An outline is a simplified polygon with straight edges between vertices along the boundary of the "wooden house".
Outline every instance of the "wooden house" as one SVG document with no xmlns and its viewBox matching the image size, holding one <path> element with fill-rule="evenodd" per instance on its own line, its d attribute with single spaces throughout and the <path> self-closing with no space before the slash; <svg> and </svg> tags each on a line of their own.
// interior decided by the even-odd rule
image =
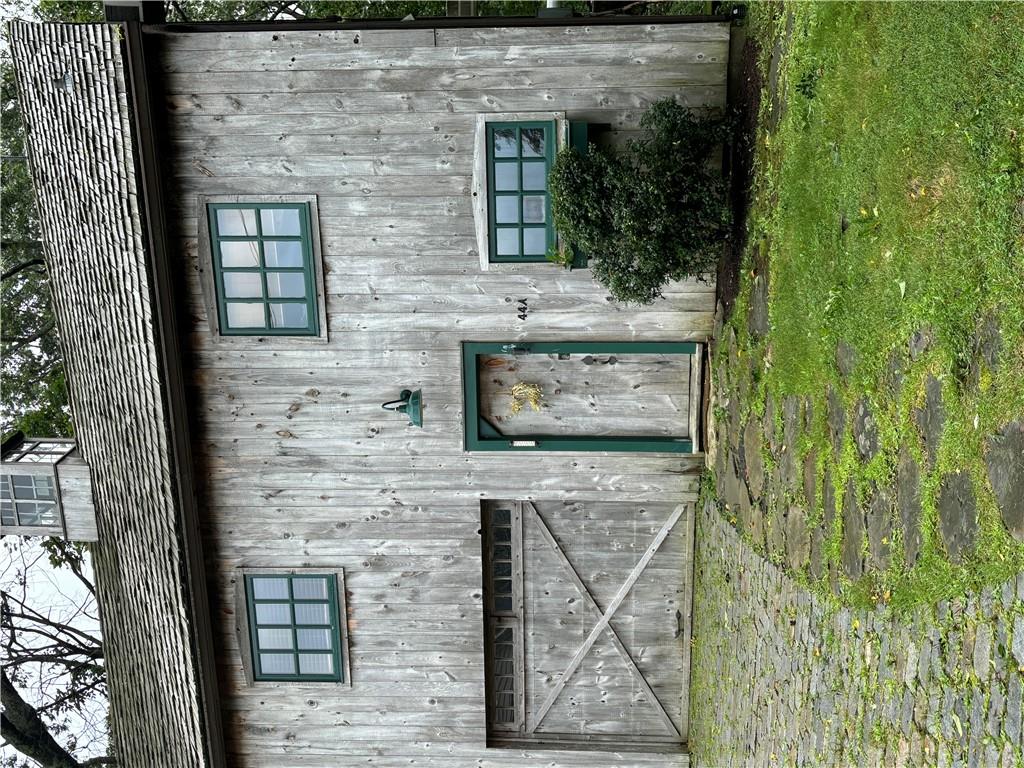
<svg viewBox="0 0 1024 768">
<path fill-rule="evenodd" d="M 12 25 L 12 46 L 78 432 L 78 454 L 90 470 L 96 532 L 93 550 L 107 643 L 114 743 L 125 766 L 601 766 L 687 766 L 689 637 L 694 511 L 700 466 L 701 362 L 713 315 L 714 281 L 675 283 L 650 307 L 616 305 L 579 259 L 571 271 L 544 260 L 557 247 L 546 177 L 556 152 L 571 141 L 621 142 L 635 135 L 645 106 L 669 96 L 699 110 L 724 108 L 730 25 L 723 17 L 604 17 L 249 24 L 188 24 Z"/>
</svg>

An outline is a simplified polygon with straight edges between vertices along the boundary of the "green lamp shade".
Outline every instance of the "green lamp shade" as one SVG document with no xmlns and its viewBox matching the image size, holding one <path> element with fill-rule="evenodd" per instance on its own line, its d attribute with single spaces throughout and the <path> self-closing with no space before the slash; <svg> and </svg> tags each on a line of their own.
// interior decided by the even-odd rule
<svg viewBox="0 0 1024 768">
<path fill-rule="evenodd" d="M 416 390 L 414 391 L 404 390 L 401 394 L 402 399 L 406 401 L 405 405 L 399 407 L 399 411 L 407 414 L 412 426 L 422 427 L 423 423 L 422 410 L 422 390 Z"/>
<path fill-rule="evenodd" d="M 412 426 L 422 427 L 423 423 L 422 412 L 423 407 L 422 400 L 422 390 L 416 390 L 414 391 L 406 389 L 401 391 L 399 400 L 389 402 L 382 404 L 382 408 L 386 410 L 393 410 L 405 414 L 409 417 L 409 425 Z"/>
</svg>

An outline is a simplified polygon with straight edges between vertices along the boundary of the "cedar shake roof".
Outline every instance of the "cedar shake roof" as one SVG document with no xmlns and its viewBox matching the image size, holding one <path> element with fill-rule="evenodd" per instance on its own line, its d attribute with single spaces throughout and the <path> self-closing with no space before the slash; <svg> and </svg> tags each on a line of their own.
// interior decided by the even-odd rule
<svg viewBox="0 0 1024 768">
<path fill-rule="evenodd" d="M 102 617 L 109 683 L 113 748 L 121 765 L 193 768 L 209 765 L 205 746 L 199 661 L 188 591 L 179 497 L 175 491 L 165 372 L 160 363 L 160 346 L 136 174 L 137 160 L 122 44 L 123 28 L 115 25 L 45 25 L 16 22 L 11 27 L 11 46 L 27 136 L 55 312 L 60 331 L 80 451 L 91 467 L 99 542 L 91 548 Z"/>
</svg>

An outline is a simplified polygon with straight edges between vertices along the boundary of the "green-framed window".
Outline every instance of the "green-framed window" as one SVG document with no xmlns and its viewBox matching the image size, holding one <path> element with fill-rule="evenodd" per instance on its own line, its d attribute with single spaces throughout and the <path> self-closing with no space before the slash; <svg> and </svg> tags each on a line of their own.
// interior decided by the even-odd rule
<svg viewBox="0 0 1024 768">
<path fill-rule="evenodd" d="M 548 186 L 548 174 L 554 161 L 556 140 L 556 121 L 529 121 L 525 122 L 489 122 L 486 129 L 489 262 L 544 262 L 549 250 L 556 246 L 556 236 L 552 220 L 550 192 Z"/>
<path fill-rule="evenodd" d="M 317 336 L 319 329 L 314 258 L 312 246 L 310 209 L 307 203 L 242 203 L 207 203 L 219 330 L 222 335 L 278 335 Z"/>
<path fill-rule="evenodd" d="M 245 575 L 245 592 L 248 615 L 253 679 L 259 681 L 304 681 L 345 682 L 343 655 L 343 638 L 339 605 L 337 576 L 332 573 L 267 573 Z"/>
<path fill-rule="evenodd" d="M 638 435 L 606 436 L 533 434 L 506 435 L 483 415 L 481 406 L 480 357 L 495 355 L 548 355 L 567 360 L 572 355 L 699 355 L 700 345 L 692 342 L 635 342 L 613 341 L 605 342 L 462 342 L 464 426 L 464 446 L 466 451 L 582 451 L 692 453 L 694 444 L 691 436 Z M 691 391 L 690 398 L 698 394 Z"/>
</svg>

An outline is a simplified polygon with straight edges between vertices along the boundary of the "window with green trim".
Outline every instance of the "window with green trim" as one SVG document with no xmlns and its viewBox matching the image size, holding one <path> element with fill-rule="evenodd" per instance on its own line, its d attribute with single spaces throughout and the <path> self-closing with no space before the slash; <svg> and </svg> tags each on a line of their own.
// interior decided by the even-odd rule
<svg viewBox="0 0 1024 768">
<path fill-rule="evenodd" d="M 342 621 L 339 605 L 337 576 L 332 573 L 268 573 L 262 574 L 246 574 L 245 579 L 245 592 L 248 615 L 253 679 L 259 681 L 306 681 L 345 682 Z"/>
<path fill-rule="evenodd" d="M 555 121 L 507 123 L 489 122 L 486 130 L 489 255 L 490 262 L 544 262 L 547 254 L 556 244 L 556 236 L 552 220 L 548 175 L 554 160 L 556 137 Z"/>
<path fill-rule="evenodd" d="M 693 342 L 462 342 L 464 425 L 464 446 L 466 451 L 599 451 L 693 453 L 701 403 L 699 382 L 690 381 L 695 370 L 699 371 L 700 345 Z M 674 373 L 658 379 L 678 389 L 659 391 L 644 415 L 635 414 L 623 421 L 613 433 L 596 412 L 600 402 L 634 402 L 654 394 L 653 389 L 641 394 L 626 380 L 617 378 L 636 366 L 652 365 Z M 494 410 L 495 402 L 507 409 L 508 385 L 497 370 L 524 377 L 553 395 L 534 416 L 524 414 L 538 429 L 520 429 L 523 415 L 513 420 Z M 580 413 L 564 412 L 568 419 L 556 414 L 563 381 L 581 380 L 588 391 L 585 408 Z M 596 363 L 607 366 L 602 373 L 583 371 Z M 584 413 L 591 414 L 592 433 L 588 433 Z M 636 423 L 636 433 L 621 427 Z M 654 355 L 650 364 L 637 359 Z M 608 389 L 594 389 L 602 380 Z"/>
<path fill-rule="evenodd" d="M 319 335 L 319 326 L 310 209 L 308 203 L 209 203 L 207 207 L 219 328 L 222 335 Z"/>
</svg>

